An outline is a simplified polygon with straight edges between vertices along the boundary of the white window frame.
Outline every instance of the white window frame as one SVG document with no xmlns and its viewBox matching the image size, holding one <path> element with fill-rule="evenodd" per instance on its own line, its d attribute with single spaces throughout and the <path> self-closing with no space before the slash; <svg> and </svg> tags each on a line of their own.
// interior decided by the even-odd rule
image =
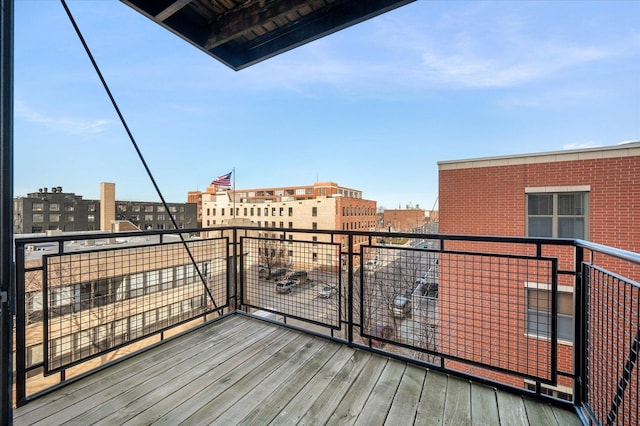
<svg viewBox="0 0 640 426">
<path fill-rule="evenodd" d="M 591 190 L 590 185 L 576 185 L 572 186 L 558 186 L 536 187 L 529 187 L 525 188 L 525 232 L 526 236 L 530 236 L 529 225 L 529 207 L 528 196 L 537 194 L 542 195 L 546 194 L 554 196 L 552 217 L 552 234 L 550 238 L 558 238 L 558 219 L 567 216 L 558 214 L 558 208 L 557 195 L 571 193 L 580 194 L 584 194 L 584 212 L 582 216 L 584 221 L 583 235 L 582 239 L 587 240 L 589 237 L 589 207 L 590 199 L 589 194 Z M 571 217 L 578 217 L 581 215 L 575 215 Z"/>
</svg>

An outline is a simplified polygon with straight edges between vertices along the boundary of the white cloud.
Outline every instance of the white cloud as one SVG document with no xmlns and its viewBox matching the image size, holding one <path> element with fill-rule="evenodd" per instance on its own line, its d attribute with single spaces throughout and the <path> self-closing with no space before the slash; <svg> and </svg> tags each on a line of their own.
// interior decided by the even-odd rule
<svg viewBox="0 0 640 426">
<path fill-rule="evenodd" d="M 57 117 L 49 116 L 26 106 L 20 101 L 14 102 L 14 109 L 16 117 L 37 125 L 53 130 L 59 131 L 75 135 L 88 134 L 97 134 L 105 132 L 109 126 L 114 122 L 108 119 L 101 119 L 87 120 L 79 118 L 61 117 Z"/>
<path fill-rule="evenodd" d="M 573 150 L 591 148 L 601 147 L 604 145 L 594 142 L 583 142 L 579 143 L 572 143 L 566 144 L 561 148 L 564 150 Z"/>
</svg>

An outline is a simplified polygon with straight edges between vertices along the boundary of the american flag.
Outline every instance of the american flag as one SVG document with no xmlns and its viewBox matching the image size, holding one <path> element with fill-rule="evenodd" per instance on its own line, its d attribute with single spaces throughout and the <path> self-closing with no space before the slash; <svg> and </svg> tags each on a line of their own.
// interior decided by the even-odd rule
<svg viewBox="0 0 640 426">
<path fill-rule="evenodd" d="M 215 185 L 219 186 L 230 187 L 232 186 L 231 182 L 231 178 L 232 172 L 220 176 L 211 182 L 211 185 Z"/>
</svg>

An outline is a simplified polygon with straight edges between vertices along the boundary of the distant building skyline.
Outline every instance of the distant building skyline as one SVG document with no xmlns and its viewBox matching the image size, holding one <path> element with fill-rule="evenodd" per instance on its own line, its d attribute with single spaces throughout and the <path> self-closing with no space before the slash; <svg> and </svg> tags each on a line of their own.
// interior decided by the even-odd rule
<svg viewBox="0 0 640 426">
<path fill-rule="evenodd" d="M 159 202 L 131 201 L 122 201 L 115 199 L 115 184 L 102 182 L 101 186 L 108 187 L 113 186 L 113 193 L 105 199 L 105 194 L 101 194 L 101 199 L 84 199 L 82 195 L 71 192 L 63 192 L 62 186 L 46 187 L 40 187 L 37 192 L 14 198 L 14 234 L 55 232 L 108 231 L 117 230 L 113 222 L 126 221 L 132 223 L 137 229 L 173 229 L 173 224 L 163 204 Z M 196 227 L 196 205 L 191 203 L 166 203 L 174 217 L 179 229 Z M 111 212 L 105 215 L 105 209 Z"/>
</svg>

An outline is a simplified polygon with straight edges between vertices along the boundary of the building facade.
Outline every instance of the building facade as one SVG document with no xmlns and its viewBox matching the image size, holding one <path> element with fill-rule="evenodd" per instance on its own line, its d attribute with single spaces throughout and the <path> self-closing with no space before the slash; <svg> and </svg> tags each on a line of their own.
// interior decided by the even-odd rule
<svg viewBox="0 0 640 426">
<path fill-rule="evenodd" d="M 422 232 L 423 226 L 431 221 L 431 216 L 430 212 L 416 207 L 417 208 L 397 209 L 385 209 L 382 216 L 382 228 L 390 232 L 392 231 L 413 232 L 411 231 Z"/>
<path fill-rule="evenodd" d="M 250 224 L 258 228 L 271 228 L 263 234 L 278 239 L 283 234 L 276 231 L 297 229 L 314 230 L 370 231 L 376 230 L 376 201 L 363 199 L 362 191 L 341 187 L 331 181 L 308 186 L 304 186 L 242 190 L 219 190 L 215 193 L 202 193 L 202 224 L 203 228 L 241 224 Z M 312 235 L 307 232 L 299 237 L 310 241 L 329 241 L 332 236 L 325 234 Z M 367 240 L 365 236 L 355 237 L 354 250 Z M 338 235 L 333 241 L 339 242 L 345 250 L 347 239 Z M 296 258 L 296 253 L 291 252 L 288 256 Z"/>
<path fill-rule="evenodd" d="M 44 233 L 48 231 L 60 231 L 64 232 L 83 231 L 94 231 L 100 229 L 100 202 L 96 200 L 84 200 L 82 196 L 71 193 L 62 192 L 62 186 L 49 188 L 41 188 L 36 192 L 28 194 L 24 197 L 18 197 L 14 199 L 14 233 L 18 234 L 25 233 Z"/>
<path fill-rule="evenodd" d="M 439 181 L 440 233 L 457 234 L 524 237 L 578 238 L 635 252 L 640 250 L 640 190 L 640 142 L 609 147 L 492 158 L 439 162 Z M 538 274 L 539 279 L 521 279 L 518 273 L 511 271 L 507 261 L 498 272 L 485 276 L 474 271 L 474 279 L 446 281 L 447 268 L 453 268 L 454 255 L 442 254 L 440 260 L 440 301 L 443 329 L 449 324 L 466 318 L 469 324 L 477 324 L 476 332 L 485 326 L 476 319 L 488 317 L 488 305 L 481 303 L 460 310 L 455 301 L 462 295 L 483 295 L 482 299 L 494 299 L 494 309 L 501 306 L 510 313 L 509 319 L 498 326 L 507 328 L 513 340 L 509 342 L 484 341 L 476 343 L 478 354 L 491 354 L 506 369 L 508 363 L 526 364 L 548 349 L 538 343 L 548 341 L 550 335 L 549 298 L 551 284 L 548 274 L 541 273 L 541 262 L 527 266 Z M 557 319 L 559 371 L 572 371 L 573 360 L 574 302 L 573 277 L 561 275 L 558 280 Z M 541 391 L 567 400 L 572 398 L 572 381 L 567 377 L 560 376 L 557 386 L 543 385 Z M 446 336 L 454 345 L 462 345 L 465 339 L 471 342 L 470 329 L 459 329 Z M 565 262 L 573 262 L 571 251 L 563 254 L 551 251 L 545 254 L 549 256 L 561 255 Z M 515 347 L 536 347 L 537 353 L 518 352 Z M 499 271 L 505 274 L 502 287 L 495 286 Z M 529 382 L 511 384 L 531 388 L 536 386 Z M 571 269 L 571 264 L 563 265 L 562 259 L 558 268 Z M 474 269 L 483 273 L 483 266 L 475 263 Z M 458 244 L 454 249 L 464 251 L 464 244 Z M 470 263 L 483 261 L 479 257 Z"/>
<path fill-rule="evenodd" d="M 14 234 L 32 233 L 113 230 L 113 221 L 126 221 L 131 223 L 138 229 L 174 229 L 173 223 L 164 205 L 160 202 L 120 201 L 115 200 L 115 183 L 101 183 L 101 200 L 86 200 L 80 195 L 62 192 L 62 187 L 42 188 L 37 192 L 31 193 L 24 197 L 14 198 Z M 169 210 L 174 216 L 179 229 L 196 227 L 196 203 L 167 203 Z M 112 212 L 112 214 L 102 214 Z"/>
</svg>

